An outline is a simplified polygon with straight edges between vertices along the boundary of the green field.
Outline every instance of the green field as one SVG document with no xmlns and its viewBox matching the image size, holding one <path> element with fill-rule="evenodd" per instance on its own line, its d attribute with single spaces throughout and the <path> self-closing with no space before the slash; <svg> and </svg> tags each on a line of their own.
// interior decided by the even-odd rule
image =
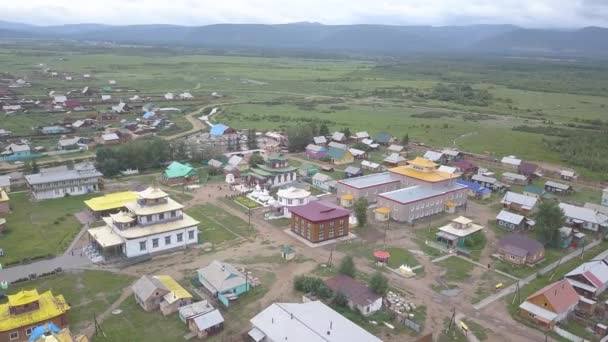
<svg viewBox="0 0 608 342">
<path fill-rule="evenodd" d="M 28 193 L 10 193 L 10 199 L 11 213 L 6 216 L 7 228 L 0 236 L 0 245 L 4 250 L 5 256 L 1 258 L 4 265 L 27 258 L 44 257 L 64 252 L 80 229 L 81 225 L 73 215 L 85 208 L 83 201 L 93 197 L 88 195 L 82 196 L 73 196 L 36 202 L 30 201 Z"/>
<path fill-rule="evenodd" d="M 186 210 L 186 213 L 190 215 L 195 219 L 201 222 L 199 228 L 202 232 L 201 242 L 210 242 L 216 244 L 234 239 L 238 237 L 236 234 L 245 237 L 252 235 L 255 231 L 248 227 L 248 223 L 240 218 L 235 216 L 212 204 L 205 204 L 195 206 Z"/>
<path fill-rule="evenodd" d="M 462 282 L 468 279 L 472 270 L 475 266 L 471 263 L 467 261 L 461 259 L 453 256 L 441 261 L 435 263 L 439 266 L 443 267 L 446 271 L 445 276 L 445 280 L 449 282 L 454 281 L 458 282 Z"/>
</svg>

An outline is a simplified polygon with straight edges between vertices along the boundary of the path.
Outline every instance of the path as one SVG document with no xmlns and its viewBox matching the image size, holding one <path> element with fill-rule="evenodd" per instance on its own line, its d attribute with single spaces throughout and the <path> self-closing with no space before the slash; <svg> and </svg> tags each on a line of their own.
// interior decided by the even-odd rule
<svg viewBox="0 0 608 342">
<path fill-rule="evenodd" d="M 133 294 L 132 287 L 129 285 L 123 289 L 121 294 L 119 298 L 113 303 L 103 312 L 98 316 L 96 317 L 97 323 L 101 325 L 102 322 L 111 314 L 113 310 L 118 309 L 123 302 L 129 298 Z M 95 332 L 95 327 L 91 322 L 87 327 L 83 329 L 82 333 L 91 339 Z"/>
<path fill-rule="evenodd" d="M 66 255 L 62 255 L 54 258 L 37 261 L 29 264 L 19 265 L 0 270 L 0 281 L 8 281 L 9 283 L 21 278 L 28 277 L 29 274 L 39 274 L 51 272 L 57 268 L 68 269 L 78 268 L 79 267 L 88 265 L 91 263 L 89 258 L 85 256 L 75 255 L 73 256 L 66 253 Z"/>
<path fill-rule="evenodd" d="M 512 293 L 514 293 L 517 287 L 517 282 L 496 293 L 492 295 L 473 305 L 476 310 L 479 310 L 500 299 Z M 520 288 L 526 285 L 532 281 L 537 277 L 540 272 L 541 275 L 547 273 L 555 268 L 559 265 L 560 261 L 561 260 L 557 260 L 538 271 L 519 281 Z M 561 263 L 567 262 L 580 255 L 582 249 L 578 248 L 562 258 Z M 592 248 L 598 245 L 602 241 L 598 240 L 595 240 L 585 247 L 587 249 Z"/>
<path fill-rule="evenodd" d="M 459 312 L 455 314 L 455 322 L 456 328 L 460 330 L 463 334 L 465 334 L 468 341 L 471 342 L 479 342 L 479 340 L 473 333 L 469 327 L 469 331 L 464 331 L 464 328 L 461 326 L 461 322 L 466 318 L 464 314 L 463 314 Z"/>
</svg>

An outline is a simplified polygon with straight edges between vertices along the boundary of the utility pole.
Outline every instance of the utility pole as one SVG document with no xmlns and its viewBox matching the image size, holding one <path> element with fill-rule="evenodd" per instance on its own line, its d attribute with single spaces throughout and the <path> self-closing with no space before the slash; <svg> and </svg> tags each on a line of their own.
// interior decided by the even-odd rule
<svg viewBox="0 0 608 342">
<path fill-rule="evenodd" d="M 560 257 L 557 264 L 552 273 L 549 280 L 552 280 L 556 272 L 558 267 L 560 266 L 562 259 L 563 256 L 560 256 Z"/>
<path fill-rule="evenodd" d="M 251 208 L 248 207 L 248 228 L 251 229 Z"/>
<path fill-rule="evenodd" d="M 327 265 L 329 266 L 327 267 L 331 267 L 332 266 L 333 256 L 333 246 L 330 250 L 330 253 Z"/>
<path fill-rule="evenodd" d="M 513 299 L 512 304 L 514 304 L 517 297 L 518 303 L 519 304 L 521 304 L 520 296 L 519 279 L 516 284 L 516 291 Z"/>
<path fill-rule="evenodd" d="M 383 242 L 384 246 L 383 249 L 386 250 L 386 244 L 387 232 L 389 228 L 390 220 L 390 216 L 389 219 L 387 222 L 387 223 L 384 233 L 384 244 Z"/>
<path fill-rule="evenodd" d="M 451 317 L 450 320 L 447 330 L 446 329 L 446 334 L 450 332 L 452 328 L 452 325 L 455 324 L 455 312 L 456 312 L 455 308 L 453 308 L 453 312 Z"/>
</svg>

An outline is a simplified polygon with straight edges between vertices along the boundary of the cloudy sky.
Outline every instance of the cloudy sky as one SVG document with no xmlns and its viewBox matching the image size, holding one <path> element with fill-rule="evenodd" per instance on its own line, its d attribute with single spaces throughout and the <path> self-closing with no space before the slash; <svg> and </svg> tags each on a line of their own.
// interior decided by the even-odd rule
<svg viewBox="0 0 608 342">
<path fill-rule="evenodd" d="M 138 24 L 161 23 L 166 24 L 203 25 L 217 23 L 285 23 L 302 21 L 319 22 L 327 24 L 375 23 L 405 25 L 455 25 L 489 23 L 499 23 L 514 24 L 526 27 L 574 28 L 588 26 L 599 26 L 608 27 L 608 0 L 168 0 L 0 0 L 0 20 L 22 22 L 41 25 L 68 24 L 73 23 Z"/>
</svg>

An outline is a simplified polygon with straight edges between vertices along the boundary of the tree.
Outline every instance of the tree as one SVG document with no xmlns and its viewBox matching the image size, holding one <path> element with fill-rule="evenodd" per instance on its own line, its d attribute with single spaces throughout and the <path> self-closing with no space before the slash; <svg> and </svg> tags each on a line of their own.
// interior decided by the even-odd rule
<svg viewBox="0 0 608 342">
<path fill-rule="evenodd" d="M 556 201 L 545 201 L 541 203 L 535 216 L 536 225 L 535 226 L 537 233 L 539 239 L 546 244 L 553 247 L 559 246 L 560 238 L 559 229 L 565 225 L 565 216 L 563 212 Z"/>
<path fill-rule="evenodd" d="M 369 284 L 370 289 L 375 293 L 379 295 L 385 295 L 388 289 L 388 279 L 383 275 L 379 272 L 378 271 L 374 273 L 370 279 Z"/>
<path fill-rule="evenodd" d="M 25 174 L 31 174 L 32 172 L 32 165 L 30 161 L 28 160 L 26 160 L 23 166 L 24 175 Z"/>
<path fill-rule="evenodd" d="M 359 227 L 362 227 L 366 225 L 367 221 L 367 212 L 368 202 L 365 198 L 361 197 L 355 201 L 353 209 L 355 213 L 355 216 L 357 219 Z"/>
<path fill-rule="evenodd" d="M 323 299 L 327 299 L 331 297 L 333 293 L 331 289 L 319 278 L 301 275 L 294 278 L 294 288 L 299 291 L 306 293 L 312 293 L 318 296 Z"/>
<path fill-rule="evenodd" d="M 350 277 L 354 278 L 356 274 L 356 268 L 352 257 L 351 256 L 347 256 L 342 259 L 338 269 L 339 273 L 350 276 Z"/>
<path fill-rule="evenodd" d="M 351 148 L 358 149 L 364 151 L 368 151 L 370 150 L 370 146 L 365 144 L 362 142 L 357 142 L 352 145 L 351 144 Z"/>
<path fill-rule="evenodd" d="M 33 159 L 31 165 L 31 170 L 32 174 L 36 174 L 40 172 L 40 169 L 37 163 L 36 159 Z"/>
<path fill-rule="evenodd" d="M 330 134 L 328 126 L 324 123 L 320 126 L 319 131 L 319 135 L 324 136 L 326 136 Z"/>
<path fill-rule="evenodd" d="M 348 300 L 346 296 L 342 292 L 338 292 L 334 298 L 333 301 L 334 304 L 338 306 L 345 307 L 348 305 Z"/>
<path fill-rule="evenodd" d="M 254 166 L 259 165 L 264 163 L 264 158 L 259 154 L 253 154 L 250 159 L 249 161 L 249 165 L 253 167 Z"/>
<path fill-rule="evenodd" d="M 254 129 L 249 129 L 247 133 L 247 143 L 248 149 L 252 150 L 258 148 L 257 143 L 257 139 L 256 130 Z"/>
<path fill-rule="evenodd" d="M 302 126 L 296 126 L 287 128 L 286 131 L 289 140 L 288 144 L 288 148 L 289 152 L 294 152 L 303 151 L 306 146 L 312 141 L 313 137 L 313 131 L 311 125 L 304 125 Z"/>
<path fill-rule="evenodd" d="M 409 135 L 406 133 L 402 138 L 401 140 L 401 144 L 406 147 L 408 146 L 409 142 Z"/>
<path fill-rule="evenodd" d="M 342 132 L 343 132 L 346 138 L 349 138 L 352 134 L 349 127 L 345 127 Z"/>
</svg>

